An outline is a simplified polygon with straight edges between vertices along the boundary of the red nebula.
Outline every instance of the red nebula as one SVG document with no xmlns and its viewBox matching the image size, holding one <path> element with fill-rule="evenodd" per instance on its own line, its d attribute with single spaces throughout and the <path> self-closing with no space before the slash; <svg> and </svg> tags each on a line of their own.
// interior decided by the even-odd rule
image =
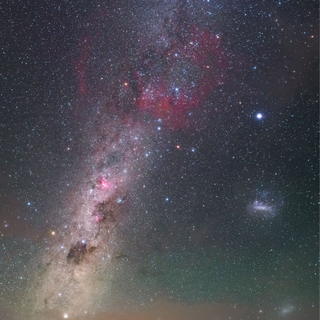
<svg viewBox="0 0 320 320">
<path fill-rule="evenodd" d="M 114 94 L 109 101 L 118 105 L 123 105 L 122 99 L 128 99 L 123 102 L 137 109 L 150 114 L 157 119 L 161 119 L 162 123 L 172 129 L 183 128 L 189 125 L 190 117 L 190 111 L 202 107 L 210 98 L 216 87 L 224 83 L 227 62 L 221 42 L 221 36 L 211 33 L 208 29 L 192 26 L 181 36 L 174 39 L 165 47 L 160 47 L 156 45 L 153 49 L 143 50 L 137 53 L 137 61 L 130 68 L 131 78 L 120 74 L 121 88 L 111 88 Z M 77 67 L 77 71 L 79 83 L 79 96 L 84 97 L 91 93 L 88 88 L 88 76 L 92 78 L 90 82 L 93 83 L 95 70 L 89 70 L 88 63 L 92 51 L 98 44 L 94 42 L 93 37 L 89 35 L 82 38 Z M 103 88 L 102 84 L 97 83 L 97 87 Z M 103 90 L 107 93 L 106 86 Z"/>
<path fill-rule="evenodd" d="M 106 218 L 102 215 L 97 214 L 93 217 L 95 218 L 95 222 L 99 223 L 100 222 L 104 220 Z"/>
<path fill-rule="evenodd" d="M 154 77 L 146 76 L 140 71 L 136 72 L 135 79 L 138 85 L 138 97 L 136 101 L 137 107 L 141 110 L 148 111 L 152 113 L 154 117 L 163 119 L 173 129 L 185 126 L 186 124 L 185 116 L 193 109 L 201 107 L 210 94 L 216 87 L 224 82 L 224 75 L 227 64 L 222 49 L 220 36 L 211 34 L 208 30 L 192 27 L 189 31 L 189 36 L 187 40 L 175 42 L 169 49 L 161 53 L 156 53 L 157 59 L 163 61 L 165 58 L 166 63 L 154 62 L 156 69 L 162 69 L 162 73 Z M 148 58 L 147 68 L 153 69 L 152 61 Z M 181 69 L 184 68 L 188 69 L 182 74 Z M 171 88 L 177 82 L 177 87 Z"/>
<path fill-rule="evenodd" d="M 103 189 L 105 189 L 103 190 L 108 189 L 108 190 L 114 187 L 113 183 L 109 181 L 104 179 L 105 178 L 101 178 L 99 181 L 99 185 L 98 183 L 99 188 Z"/>
</svg>

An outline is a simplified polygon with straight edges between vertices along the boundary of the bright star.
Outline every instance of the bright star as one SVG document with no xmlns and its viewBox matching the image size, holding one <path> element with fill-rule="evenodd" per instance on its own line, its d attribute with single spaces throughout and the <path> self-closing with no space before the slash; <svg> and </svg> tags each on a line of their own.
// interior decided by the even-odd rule
<svg viewBox="0 0 320 320">
<path fill-rule="evenodd" d="M 256 113 L 256 118 L 258 119 L 262 119 L 263 117 L 262 113 L 258 113 L 257 115 Z"/>
</svg>

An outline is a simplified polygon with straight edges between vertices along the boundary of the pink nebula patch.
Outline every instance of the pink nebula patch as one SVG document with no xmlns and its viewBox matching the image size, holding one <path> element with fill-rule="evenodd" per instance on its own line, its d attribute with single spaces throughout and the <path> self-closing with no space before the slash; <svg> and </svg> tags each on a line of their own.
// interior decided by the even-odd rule
<svg viewBox="0 0 320 320">
<path fill-rule="evenodd" d="M 108 190 L 113 188 L 114 187 L 113 183 L 108 180 L 106 180 L 103 178 L 102 177 L 99 181 L 99 185 L 98 183 L 99 188 L 103 189 L 104 190 Z"/>
<path fill-rule="evenodd" d="M 207 30 L 192 27 L 189 31 L 190 35 L 187 40 L 174 42 L 169 50 L 157 53 L 157 60 L 162 61 L 166 60 L 166 63 L 155 63 L 156 67 L 162 68 L 162 73 L 153 77 L 145 76 L 142 72 L 138 71 L 134 74 L 138 87 L 138 97 L 136 103 L 138 109 L 150 112 L 156 118 L 160 118 L 169 124 L 170 127 L 175 128 L 183 127 L 185 124 L 185 116 L 193 109 L 201 107 L 208 96 L 216 87 L 224 82 L 224 75 L 227 64 L 226 59 L 223 54 L 220 36 L 213 35 Z M 182 76 L 181 72 L 183 68 L 189 69 Z M 177 86 L 172 87 L 177 81 Z"/>
</svg>

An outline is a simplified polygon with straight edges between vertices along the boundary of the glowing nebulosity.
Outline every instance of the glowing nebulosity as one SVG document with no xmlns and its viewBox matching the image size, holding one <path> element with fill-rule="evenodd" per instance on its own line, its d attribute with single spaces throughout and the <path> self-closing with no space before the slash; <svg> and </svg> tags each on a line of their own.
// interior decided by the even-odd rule
<svg viewBox="0 0 320 320">
<path fill-rule="evenodd" d="M 226 61 L 222 49 L 220 36 L 212 33 L 207 29 L 189 25 L 182 37 L 174 37 L 170 39 L 170 44 L 150 46 L 136 57 L 136 64 L 129 66 L 131 78 L 119 73 L 117 81 L 110 82 L 105 92 L 111 94 L 105 107 L 100 109 L 97 118 L 98 125 L 86 129 L 87 145 L 91 145 L 91 150 L 83 165 L 82 175 L 75 195 L 68 199 L 68 206 L 73 208 L 68 215 L 67 228 L 61 230 L 54 243 L 39 262 L 42 267 L 43 272 L 36 277 L 35 304 L 37 311 L 55 310 L 62 311 L 69 317 L 93 311 L 101 299 L 106 299 L 110 293 L 109 286 L 112 280 L 112 257 L 116 247 L 117 227 L 123 220 L 127 200 L 133 191 L 132 187 L 139 177 L 143 167 L 152 160 L 145 148 L 151 146 L 153 137 L 159 129 L 159 123 L 173 129 L 182 128 L 189 125 L 187 115 L 192 109 L 200 108 L 217 86 L 223 84 Z M 89 80 L 95 82 L 88 77 L 96 72 L 88 66 L 95 43 L 90 35 L 81 37 L 79 57 L 76 68 L 78 73 L 79 97 L 93 96 L 94 91 L 90 92 Z M 158 125 L 152 129 L 152 122 L 143 120 L 145 116 L 150 118 L 150 114 Z M 99 275 L 103 275 L 105 281 L 99 282 Z M 118 84 L 119 80 L 121 85 L 119 90 Z M 89 102 L 88 108 L 92 107 Z"/>
<path fill-rule="evenodd" d="M 127 319 L 262 319 L 299 318 L 300 310 L 310 320 L 302 305 L 313 308 L 317 300 L 317 186 L 316 140 L 317 124 L 313 106 L 318 97 L 316 85 L 317 40 L 311 7 L 292 5 L 289 1 L 252 3 L 245 1 L 120 1 L 101 2 L 69 1 L 41 6 L 25 5 L 7 10 L 5 14 L 2 79 L 6 103 L 1 108 L 1 127 L 4 134 L 0 150 L 2 159 L 0 204 L 3 216 L 1 234 L 0 318 L 5 319 Z M 156 310 L 149 318 L 145 313 L 148 308 Z M 138 310 L 136 315 L 122 313 Z"/>
<path fill-rule="evenodd" d="M 255 200 L 249 207 L 250 210 L 252 214 L 264 216 L 273 217 L 274 215 L 274 210 L 273 206 L 261 201 Z"/>
<path fill-rule="evenodd" d="M 187 124 L 183 118 L 187 112 L 193 109 L 198 108 L 202 105 L 209 94 L 213 91 L 216 86 L 223 83 L 226 64 L 221 45 L 220 36 L 211 34 L 208 30 L 199 28 L 194 26 L 187 31 L 187 35 L 185 39 L 176 41 L 167 49 L 158 50 L 151 53 L 147 53 L 143 63 L 145 72 L 138 70 L 135 75 L 139 93 L 136 104 L 139 109 L 149 111 L 157 118 L 165 119 L 173 128 L 180 127 Z"/>
<path fill-rule="evenodd" d="M 225 63 L 221 48 L 219 36 L 212 34 L 207 30 L 193 26 L 189 28 L 186 37 L 172 40 L 171 45 L 165 48 L 159 46 L 147 51 L 141 55 L 131 82 L 124 80 L 122 92 L 114 88 L 114 96 L 105 109 L 99 117 L 99 125 L 89 129 L 90 133 L 87 144 L 92 146 L 82 172 L 83 177 L 76 195 L 70 202 L 73 208 L 67 228 L 61 232 L 55 243 L 40 263 L 43 267 L 43 273 L 39 277 L 35 298 L 37 310 L 62 310 L 70 316 L 92 310 L 99 299 L 105 299 L 109 293 L 108 283 L 112 277 L 111 267 L 117 229 L 125 213 L 126 199 L 130 197 L 131 189 L 147 159 L 151 160 L 145 148 L 150 146 L 150 140 L 157 130 L 148 131 L 149 125 L 131 112 L 126 112 L 120 107 L 112 107 L 115 101 L 121 101 L 121 95 L 126 94 L 129 101 L 134 101 L 134 109 L 148 113 L 173 129 L 180 128 L 188 124 L 185 120 L 185 116 L 190 110 L 201 107 L 205 100 L 215 87 L 223 82 Z M 81 39 L 82 47 L 77 67 L 79 83 L 79 93 L 82 97 L 88 94 L 86 64 L 90 56 L 91 41 L 87 36 Z M 103 284 L 98 282 L 97 272 L 105 275 Z M 137 89 L 128 88 L 129 83 Z M 132 90 L 131 97 L 126 90 Z M 90 297 L 95 297 L 94 303 Z"/>
<path fill-rule="evenodd" d="M 224 83 L 227 61 L 221 42 L 221 36 L 205 28 L 190 24 L 184 31 L 182 36 L 169 37 L 165 31 L 152 44 L 148 43 L 147 47 L 136 52 L 135 63 L 128 64 L 128 72 L 120 75 L 122 85 L 119 94 L 119 103 L 123 102 L 122 97 L 126 96 L 132 108 L 150 114 L 156 119 L 162 119 L 169 129 L 177 129 L 189 126 L 192 120 L 188 118 L 189 112 L 202 106 L 216 87 Z M 90 36 L 81 39 L 81 48 L 77 66 L 79 95 L 83 97 L 91 95 L 94 91 L 90 92 L 88 81 L 100 83 L 100 78 L 94 79 L 96 70 L 88 65 L 91 53 L 99 43 L 94 44 Z M 103 90 L 110 87 L 110 83 Z M 161 41 L 166 38 L 165 42 Z"/>
<path fill-rule="evenodd" d="M 104 189 L 109 189 L 114 188 L 114 186 L 110 181 L 105 179 L 106 178 L 101 178 L 99 181 L 99 188 Z"/>
<path fill-rule="evenodd" d="M 279 313 L 281 314 L 279 315 L 286 316 L 288 314 L 292 313 L 295 309 L 295 306 L 293 305 L 288 305 L 286 306 L 281 308 Z"/>
<path fill-rule="evenodd" d="M 283 202 L 282 199 L 281 195 L 277 193 L 269 191 L 258 192 L 256 199 L 251 202 L 250 203 L 247 208 L 250 215 L 254 217 L 270 218 L 274 218 L 278 214 Z"/>
<path fill-rule="evenodd" d="M 112 276 L 111 268 L 113 252 L 116 246 L 114 244 L 118 226 L 125 214 L 126 199 L 130 196 L 130 190 L 138 175 L 137 168 L 141 169 L 146 161 L 144 156 L 143 147 L 147 140 L 144 136 L 148 127 L 138 121 L 130 126 L 123 125 L 124 119 L 119 115 L 116 119 L 107 117 L 102 121 L 103 125 L 96 127 L 91 142 L 93 148 L 89 158 L 85 164 L 86 172 L 82 172 L 83 179 L 79 186 L 76 196 L 68 200 L 73 209 L 68 220 L 67 228 L 60 228 L 59 236 L 54 244 L 44 253 L 43 257 L 39 262 L 43 271 L 36 276 L 35 304 L 37 312 L 49 310 L 64 311 L 69 317 L 94 310 L 97 303 L 102 299 L 107 299 L 109 292 L 109 286 Z M 99 274 L 104 277 L 104 282 L 98 281 Z"/>
</svg>

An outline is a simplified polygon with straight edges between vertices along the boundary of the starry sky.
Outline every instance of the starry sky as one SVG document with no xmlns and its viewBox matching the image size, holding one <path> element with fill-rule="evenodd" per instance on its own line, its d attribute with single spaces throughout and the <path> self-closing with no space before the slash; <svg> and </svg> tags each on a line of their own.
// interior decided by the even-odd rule
<svg viewBox="0 0 320 320">
<path fill-rule="evenodd" d="M 80 320 L 131 319 L 153 320 L 230 319 L 318 319 L 319 308 L 318 285 L 318 72 L 318 5 L 316 1 L 191 0 L 75 1 L 36 1 L 6 1 L 1 4 L 2 16 L 0 66 L 0 313 L 2 320 L 76 319 Z"/>
</svg>

